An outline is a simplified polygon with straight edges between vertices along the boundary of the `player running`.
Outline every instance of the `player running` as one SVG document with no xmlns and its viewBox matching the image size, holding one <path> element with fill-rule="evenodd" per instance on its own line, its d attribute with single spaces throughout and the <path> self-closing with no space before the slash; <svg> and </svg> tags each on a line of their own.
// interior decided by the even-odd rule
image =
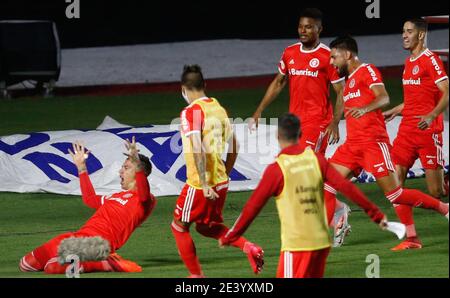
<svg viewBox="0 0 450 298">
<path fill-rule="evenodd" d="M 227 114 L 225 110 L 216 99 L 207 97 L 205 93 L 205 83 L 201 69 L 198 65 L 184 66 L 181 82 L 182 94 L 188 105 L 181 113 L 181 131 L 183 147 L 187 171 L 187 181 L 177 201 L 171 228 L 176 241 L 179 253 L 192 278 L 204 277 L 193 240 L 189 231 L 191 224 L 195 223 L 196 230 L 203 236 L 218 239 L 229 230 L 223 223 L 222 212 L 228 190 L 229 178 L 238 154 L 238 145 Z M 261 248 L 241 237 L 235 239 L 231 244 L 247 254 L 254 273 L 258 273 L 262 270 L 263 260 L 263 252 Z M 228 142 L 229 147 L 225 164 L 222 160 L 222 155 Z"/>
<path fill-rule="evenodd" d="M 94 241 L 100 236 L 107 249 L 111 253 L 106 260 L 81 262 L 80 273 L 99 272 L 141 272 L 142 268 L 137 264 L 131 261 L 125 260 L 116 253 L 127 241 L 135 229 L 145 221 L 155 207 L 156 199 L 151 193 L 147 178 L 152 170 L 152 166 L 148 158 L 138 153 L 134 137 L 132 142 L 126 141 L 126 147 L 128 151 L 127 157 L 119 173 L 123 191 L 107 196 L 101 196 L 96 194 L 87 172 L 86 162 L 89 152 L 85 152 L 84 146 L 78 143 L 73 144 L 73 151 L 69 151 L 78 170 L 83 201 L 87 206 L 97 210 L 80 230 L 59 235 L 26 255 L 20 260 L 19 269 L 24 272 L 32 272 L 43 271 L 49 274 L 61 274 L 66 272 L 67 264 L 61 265 L 58 261 L 58 250 L 61 242 L 68 238 L 76 242 L 72 242 L 79 251 L 79 256 L 93 250 L 89 247 L 98 242 Z M 84 256 L 88 258 L 94 256 Z"/>
<path fill-rule="evenodd" d="M 320 41 L 320 34 L 323 30 L 322 23 L 322 12 L 315 8 L 308 8 L 301 12 L 298 27 L 300 42 L 286 48 L 277 67 L 279 72 L 271 84 L 253 116 L 249 127 L 253 130 L 253 125 L 257 126 L 263 112 L 279 95 L 289 81 L 290 102 L 289 111 L 300 118 L 302 133 L 299 143 L 302 148 L 311 147 L 314 151 L 325 155 L 328 144 L 336 144 L 339 140 L 339 130 L 338 125 L 343 112 L 343 102 L 342 97 L 344 78 L 340 77 L 337 71 L 330 62 L 330 49 Z M 334 246 L 342 246 L 345 237 L 350 230 L 348 219 L 350 208 L 345 204 L 335 199 L 336 190 L 326 184 L 325 189 L 325 196 L 327 204 L 327 216 L 331 226 L 335 226 L 335 233 Z M 337 95 L 334 115 L 331 101 L 329 95 L 330 82 Z"/>
<path fill-rule="evenodd" d="M 356 41 L 350 37 L 342 37 L 334 40 L 331 44 L 331 59 L 333 64 L 338 67 L 340 74 L 348 77 L 346 83 L 344 91 L 345 114 L 347 129 L 347 138 L 344 144 L 339 147 L 329 162 L 346 178 L 355 171 L 364 169 L 374 175 L 378 185 L 392 204 L 432 209 L 448 218 L 449 206 L 432 197 L 417 190 L 403 188 L 395 172 L 395 168 L 390 156 L 391 148 L 390 141 L 387 133 L 383 115 L 381 109 L 389 104 L 389 96 L 385 88 L 379 71 L 374 65 L 361 62 L 358 57 L 358 47 Z"/>
<path fill-rule="evenodd" d="M 403 47 L 411 52 L 411 56 L 406 59 L 403 77 L 404 102 L 383 114 L 388 122 L 401 113 L 403 116 L 397 136 L 393 144 L 392 155 L 397 174 L 402 184 L 404 184 L 408 171 L 413 165 L 416 159 L 419 158 L 424 169 L 427 184 L 430 195 L 438 199 L 443 195 L 447 195 L 443 185 L 443 173 L 444 161 L 442 149 L 442 133 L 444 129 L 443 118 L 443 112 L 449 105 L 449 81 L 440 58 L 425 46 L 427 31 L 427 22 L 422 19 L 412 19 L 405 22 L 403 28 Z M 422 244 L 417 235 L 413 218 L 413 207 L 402 205 L 395 205 L 396 212 L 401 221 L 407 228 L 407 239 L 392 250 L 418 249 L 422 248 Z"/>
<path fill-rule="evenodd" d="M 322 155 L 314 152 L 309 148 L 304 149 L 298 142 L 301 133 L 299 120 L 294 114 L 286 114 L 280 118 L 278 130 L 278 140 L 282 150 L 275 162 L 267 167 L 261 181 L 244 207 L 243 211 L 230 231 L 218 241 L 220 245 L 227 245 L 239 238 L 246 230 L 267 202 L 272 196 L 276 197 L 276 203 L 281 224 L 281 252 L 276 276 L 287 278 L 323 278 L 327 256 L 330 251 L 331 241 L 329 236 L 324 197 L 324 183 L 328 183 L 334 186 L 347 197 L 363 208 L 373 221 L 379 224 L 384 229 L 387 224 L 387 220 L 383 213 L 360 192 L 354 185 L 339 174 L 326 160 Z"/>
</svg>

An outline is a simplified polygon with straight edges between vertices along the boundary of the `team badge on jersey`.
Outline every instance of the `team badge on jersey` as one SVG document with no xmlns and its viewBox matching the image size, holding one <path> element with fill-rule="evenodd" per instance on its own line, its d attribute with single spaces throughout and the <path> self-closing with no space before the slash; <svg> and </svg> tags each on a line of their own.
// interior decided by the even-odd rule
<svg viewBox="0 0 450 298">
<path fill-rule="evenodd" d="M 310 60 L 310 64 L 309 62 L 310 67 L 315 68 L 317 68 L 318 67 L 320 63 L 319 59 L 315 58 L 314 58 Z"/>
<path fill-rule="evenodd" d="M 354 88 L 355 84 L 356 84 L 355 79 L 352 79 L 349 84 L 350 89 L 351 88 Z"/>
<path fill-rule="evenodd" d="M 418 65 L 416 65 L 413 69 L 412 73 L 413 75 L 417 75 L 419 73 L 420 69 Z"/>
</svg>

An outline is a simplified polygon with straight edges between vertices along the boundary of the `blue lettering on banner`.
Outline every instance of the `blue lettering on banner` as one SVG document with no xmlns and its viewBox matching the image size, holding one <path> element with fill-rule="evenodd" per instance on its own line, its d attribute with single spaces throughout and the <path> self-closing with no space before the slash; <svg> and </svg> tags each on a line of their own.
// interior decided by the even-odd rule
<svg viewBox="0 0 450 298">
<path fill-rule="evenodd" d="M 75 165 L 70 161 L 58 155 L 52 153 L 34 152 L 23 157 L 23 159 L 27 160 L 31 162 L 36 166 L 48 177 L 52 180 L 58 181 L 62 183 L 68 183 L 72 180 L 65 177 L 60 174 L 49 165 L 57 166 L 67 173 L 77 177 L 78 175 L 78 171 Z M 103 167 L 100 161 L 91 153 L 86 161 L 86 165 L 89 173 L 92 174 L 99 170 Z M 69 154 L 68 149 L 73 147 L 71 143 L 57 143 L 50 145 L 52 146 L 60 151 L 65 154 Z"/>
<path fill-rule="evenodd" d="M 10 145 L 0 140 L 0 151 L 2 151 L 10 155 L 14 155 L 30 148 L 38 146 L 50 140 L 50 136 L 48 134 L 42 133 L 31 133 L 27 139 L 17 142 L 16 144 Z"/>
<path fill-rule="evenodd" d="M 171 141 L 172 137 L 176 137 L 179 132 L 177 131 L 168 131 L 170 132 L 154 133 L 134 133 L 116 134 L 120 137 L 125 140 L 131 140 L 134 135 L 137 143 L 141 144 L 150 151 L 153 155 L 150 160 L 158 170 L 165 174 L 167 174 L 182 152 L 173 152 L 171 148 Z M 154 140 L 157 138 L 167 138 L 167 140 L 160 144 Z M 181 146 L 181 139 L 179 137 L 178 146 Z"/>
</svg>

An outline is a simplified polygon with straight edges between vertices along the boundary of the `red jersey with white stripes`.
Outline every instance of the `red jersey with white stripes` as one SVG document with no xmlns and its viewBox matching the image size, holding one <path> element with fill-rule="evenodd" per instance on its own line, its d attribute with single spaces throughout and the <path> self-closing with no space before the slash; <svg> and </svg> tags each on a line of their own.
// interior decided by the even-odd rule
<svg viewBox="0 0 450 298">
<path fill-rule="evenodd" d="M 144 173 L 141 171 L 136 173 L 136 178 L 137 190 L 124 191 L 107 196 L 100 196 L 96 194 L 88 175 L 86 172 L 79 175 L 83 201 L 88 206 L 97 210 L 95 213 L 78 232 L 90 235 L 98 235 L 109 241 L 111 246 L 112 251 L 119 249 L 128 239 L 136 228 L 142 224 L 150 214 L 156 202 L 155 198 L 150 192 L 150 188 L 147 178 Z"/>
<path fill-rule="evenodd" d="M 340 78 L 336 69 L 330 62 L 330 49 L 321 42 L 315 49 L 308 51 L 303 49 L 302 43 L 297 43 L 286 48 L 279 63 L 278 69 L 281 74 L 289 76 L 290 99 L 289 111 L 299 117 L 301 122 L 302 127 L 309 126 L 313 126 L 325 128 L 330 123 L 333 116 L 333 111 L 332 104 L 329 98 L 329 91 L 330 83 L 337 83 L 345 79 Z"/>
<path fill-rule="evenodd" d="M 442 94 L 437 85 L 440 82 L 449 78 L 446 73 L 441 59 L 435 54 L 427 49 L 415 58 L 406 58 L 403 76 L 404 102 L 404 108 L 402 112 L 403 118 L 400 129 L 404 129 L 413 133 L 422 133 L 423 131 L 418 128 L 419 119 L 416 117 L 429 114 L 438 104 Z M 439 133 L 443 131 L 443 115 L 441 114 L 436 118 L 425 132 L 432 133 Z"/>
<path fill-rule="evenodd" d="M 374 101 L 376 97 L 372 89 L 374 86 L 383 85 L 382 77 L 378 69 L 373 64 L 361 64 L 348 78 L 344 90 L 343 98 L 345 108 L 362 108 L 368 105 Z M 379 109 L 365 114 L 361 117 L 357 119 L 351 116 L 346 116 L 347 142 L 354 143 L 385 142 L 390 143 L 381 109 Z"/>
</svg>

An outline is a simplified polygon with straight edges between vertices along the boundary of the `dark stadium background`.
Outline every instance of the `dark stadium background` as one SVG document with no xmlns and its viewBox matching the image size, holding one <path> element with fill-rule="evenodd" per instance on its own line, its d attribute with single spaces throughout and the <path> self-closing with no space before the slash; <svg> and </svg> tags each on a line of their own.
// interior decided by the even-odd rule
<svg viewBox="0 0 450 298">
<path fill-rule="evenodd" d="M 68 4 L 63 0 L 39 0 L 35 1 L 13 0 L 0 0 L 0 19 L 49 19 L 56 22 L 63 48 L 103 46 L 181 41 L 237 38 L 244 39 L 262 39 L 295 38 L 298 13 L 305 7 L 318 7 L 324 12 L 325 20 L 323 36 L 334 36 L 344 33 L 350 33 L 354 35 L 368 35 L 394 33 L 400 32 L 404 16 L 447 15 L 449 10 L 449 1 L 398 1 L 380 0 L 381 12 L 381 19 L 368 19 L 365 15 L 366 8 L 369 4 L 364 0 L 336 1 L 245 1 L 154 1 L 130 0 L 124 1 L 80 0 L 81 19 L 67 19 L 64 12 Z"/>
</svg>

